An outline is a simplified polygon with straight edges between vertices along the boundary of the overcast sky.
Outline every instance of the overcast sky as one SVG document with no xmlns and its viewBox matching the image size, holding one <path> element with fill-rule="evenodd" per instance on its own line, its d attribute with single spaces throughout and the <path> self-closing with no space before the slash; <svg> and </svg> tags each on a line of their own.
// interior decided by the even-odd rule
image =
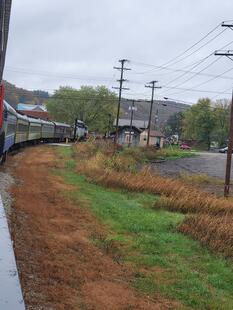
<svg viewBox="0 0 233 310">
<path fill-rule="evenodd" d="M 124 75 L 129 79 L 127 86 L 131 90 L 125 91 L 124 96 L 131 98 L 150 98 L 150 90 L 144 87 L 145 83 L 154 80 L 158 80 L 163 88 L 157 91 L 157 99 L 165 96 L 190 102 L 194 102 L 200 97 L 206 96 L 218 98 L 225 97 L 230 97 L 230 89 L 232 85 L 233 71 L 233 61 L 225 57 L 219 58 L 215 56 L 211 56 L 193 69 L 191 65 L 232 41 L 225 49 L 233 49 L 233 32 L 230 28 L 219 34 L 225 29 L 220 26 L 203 41 L 180 58 L 190 54 L 199 47 L 212 40 L 197 52 L 177 63 L 169 63 L 167 68 L 162 70 L 148 65 L 160 66 L 187 49 L 224 20 L 233 20 L 233 1 L 204 0 L 120 0 L 116 1 L 110 0 L 13 0 L 9 41 L 5 74 L 5 79 L 21 87 L 29 89 L 44 89 L 50 92 L 62 85 L 68 85 L 78 88 L 82 85 L 105 85 L 110 88 L 118 85 L 115 81 L 119 76 L 119 72 L 113 69 L 119 59 L 126 58 L 131 61 L 127 64 L 132 70 Z M 215 75 L 223 75 L 224 79 L 220 77 L 198 87 L 197 86 L 213 77 L 187 74 L 176 80 L 183 72 L 174 70 L 188 70 Z M 186 88 L 186 91 L 167 87 Z M 192 89 L 207 91 L 210 92 L 197 92 Z M 214 92 L 222 92 L 227 89 L 223 95 Z M 232 72 L 223 73 L 232 68 Z"/>
</svg>

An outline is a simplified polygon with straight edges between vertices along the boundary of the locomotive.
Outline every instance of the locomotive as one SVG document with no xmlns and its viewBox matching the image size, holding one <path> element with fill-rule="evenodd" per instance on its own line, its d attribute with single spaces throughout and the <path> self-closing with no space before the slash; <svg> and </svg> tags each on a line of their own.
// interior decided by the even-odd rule
<svg viewBox="0 0 233 310">
<path fill-rule="evenodd" d="M 83 121 L 77 120 L 75 126 L 72 126 L 68 124 L 52 121 L 47 121 L 37 118 L 30 117 L 17 113 L 6 101 L 2 100 L 0 103 L 0 162 L 4 162 L 6 158 L 7 153 L 11 150 L 18 147 L 23 146 L 30 143 L 35 144 L 39 142 L 60 142 L 68 140 L 77 141 L 85 140 L 87 135 L 88 131 L 87 127 Z"/>
</svg>

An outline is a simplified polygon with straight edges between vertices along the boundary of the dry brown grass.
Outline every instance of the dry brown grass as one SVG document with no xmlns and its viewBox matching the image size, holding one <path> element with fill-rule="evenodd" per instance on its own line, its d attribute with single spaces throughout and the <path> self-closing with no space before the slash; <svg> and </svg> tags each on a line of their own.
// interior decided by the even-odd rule
<svg viewBox="0 0 233 310">
<path fill-rule="evenodd" d="M 176 180 L 167 178 L 153 174 L 147 169 L 137 172 L 127 172 L 127 160 L 121 167 L 121 162 L 114 154 L 109 155 L 106 151 L 102 152 L 99 148 L 97 152 L 88 157 L 88 160 L 83 160 L 78 166 L 77 171 L 85 175 L 91 180 L 99 184 L 112 188 L 119 188 L 130 191 L 141 192 L 145 192 L 160 195 L 160 199 L 155 201 L 154 207 L 167 209 L 167 210 L 189 214 L 179 228 L 181 232 L 191 235 L 195 239 L 199 240 L 210 248 L 223 254 L 228 257 L 233 255 L 233 229 L 231 225 L 233 217 L 233 203 L 232 199 L 219 198 L 213 194 L 209 194 L 189 184 L 185 184 L 183 180 Z M 118 162 L 117 170 L 113 163 Z M 132 159 L 128 159 L 129 166 Z M 107 164 L 112 160 L 112 165 Z M 82 147 L 85 149 L 85 145 Z"/>
<path fill-rule="evenodd" d="M 77 167 L 79 173 L 84 174 L 97 183 L 108 187 L 125 189 L 130 191 L 141 192 L 146 192 L 161 195 L 161 199 L 155 203 L 155 207 L 158 208 L 162 207 L 171 211 L 176 211 L 184 213 L 209 213 L 214 215 L 228 213 L 233 214 L 233 205 L 232 200 L 227 200 L 223 198 L 218 198 L 215 196 L 202 191 L 189 185 L 185 185 L 183 182 L 151 174 L 149 170 L 146 170 L 136 173 L 119 172 L 105 166 L 106 160 L 105 155 L 99 153 Z"/>
<path fill-rule="evenodd" d="M 214 251 L 222 253 L 226 257 L 233 258 L 233 216 L 228 214 L 221 216 L 216 216 L 205 214 L 201 214 L 197 215 L 192 215 L 187 217 L 179 227 L 179 231 L 186 234 L 191 235 L 194 239 L 199 240 L 202 244 L 207 246 Z"/>
</svg>

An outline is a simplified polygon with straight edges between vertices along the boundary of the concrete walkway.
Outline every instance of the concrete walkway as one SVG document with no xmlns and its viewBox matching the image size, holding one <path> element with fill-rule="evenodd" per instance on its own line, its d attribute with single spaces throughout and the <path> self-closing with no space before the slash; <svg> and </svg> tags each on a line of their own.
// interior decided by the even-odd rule
<svg viewBox="0 0 233 310">
<path fill-rule="evenodd" d="M 6 216 L 1 197 L 0 194 L 0 310 L 25 310 L 25 307 L 21 290 L 15 258 L 11 239 L 10 235 Z"/>
</svg>

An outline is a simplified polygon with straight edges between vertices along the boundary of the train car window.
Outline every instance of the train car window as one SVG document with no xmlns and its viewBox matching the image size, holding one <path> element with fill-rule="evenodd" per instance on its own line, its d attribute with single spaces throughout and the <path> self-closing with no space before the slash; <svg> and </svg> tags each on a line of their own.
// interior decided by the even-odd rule
<svg viewBox="0 0 233 310">
<path fill-rule="evenodd" d="M 41 131 L 41 126 L 30 126 L 30 132 L 37 133 Z"/>
<path fill-rule="evenodd" d="M 7 128 L 7 134 L 6 132 L 7 135 L 14 134 L 16 131 L 16 123 L 9 123 L 8 121 Z"/>
<path fill-rule="evenodd" d="M 14 134 L 16 130 L 16 117 L 13 115 L 9 113 L 7 115 L 6 131 L 6 133 L 7 135 Z"/>
<path fill-rule="evenodd" d="M 27 132 L 28 130 L 28 125 L 24 124 L 18 124 L 18 131 L 21 132 Z"/>
</svg>

